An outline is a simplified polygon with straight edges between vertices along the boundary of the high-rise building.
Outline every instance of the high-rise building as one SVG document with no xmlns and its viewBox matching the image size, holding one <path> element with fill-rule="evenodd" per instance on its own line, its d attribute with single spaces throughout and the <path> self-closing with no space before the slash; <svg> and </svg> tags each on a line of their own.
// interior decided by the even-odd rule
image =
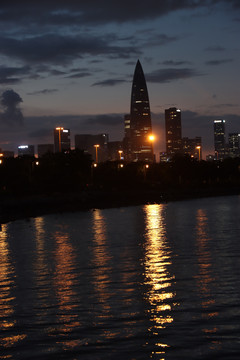
<svg viewBox="0 0 240 360">
<path fill-rule="evenodd" d="M 52 144 L 39 144 L 38 147 L 38 157 L 41 157 L 47 154 L 50 154 L 54 152 L 54 145 Z"/>
<path fill-rule="evenodd" d="M 166 145 L 166 151 L 170 157 L 171 157 L 177 154 L 182 153 L 182 137 L 181 116 L 181 110 L 176 108 L 177 107 L 171 107 L 173 108 L 166 109 L 165 112 L 165 123 Z"/>
<path fill-rule="evenodd" d="M 79 134 L 75 135 L 75 148 L 81 150 L 83 150 L 91 155 L 93 160 L 97 162 L 100 161 L 106 161 L 107 159 L 108 153 L 107 155 L 108 147 L 107 149 L 108 144 L 108 140 L 109 138 L 108 134 L 103 133 L 103 134 L 92 135 L 90 134 Z"/>
<path fill-rule="evenodd" d="M 219 120 L 214 120 L 214 139 L 215 159 L 218 160 L 223 160 L 225 156 L 226 151 L 225 134 L 225 120 L 221 119 L 217 119 Z"/>
<path fill-rule="evenodd" d="M 133 161 L 153 161 L 154 158 L 153 153 L 153 146 L 150 137 L 152 134 L 152 129 L 150 107 L 147 87 L 145 78 L 141 64 L 138 59 L 135 69 L 132 85 L 131 99 L 130 112 L 130 117 L 125 117 L 125 136 L 124 143 L 127 144 L 125 150 L 127 159 Z M 131 121 L 128 123 L 129 119 Z"/>
<path fill-rule="evenodd" d="M 240 134 L 238 133 L 229 133 L 228 139 L 229 145 L 228 149 L 229 153 L 229 156 L 233 158 L 236 157 L 240 156 Z"/>
<path fill-rule="evenodd" d="M 21 145 L 19 146 L 18 147 L 18 155 L 19 157 L 28 156 L 34 156 L 34 145 Z"/>
<path fill-rule="evenodd" d="M 201 137 L 197 137 L 193 138 L 183 137 L 182 140 L 182 150 L 183 154 L 188 154 L 189 156 L 198 160 L 202 160 L 202 144 Z"/>
<path fill-rule="evenodd" d="M 123 144 L 124 158 L 125 160 L 130 161 L 132 160 L 131 153 L 131 137 L 130 122 L 130 118 L 131 120 L 130 114 L 128 114 L 124 116 L 124 136 L 122 144 Z"/>
<path fill-rule="evenodd" d="M 54 129 L 54 147 L 55 153 L 66 151 L 69 151 L 71 147 L 70 140 L 70 130 L 62 127 L 58 127 Z"/>
</svg>

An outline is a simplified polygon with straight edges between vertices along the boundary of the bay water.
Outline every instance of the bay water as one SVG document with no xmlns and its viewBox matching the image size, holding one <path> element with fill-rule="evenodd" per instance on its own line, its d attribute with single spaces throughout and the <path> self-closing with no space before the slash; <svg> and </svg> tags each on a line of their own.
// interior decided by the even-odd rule
<svg viewBox="0 0 240 360">
<path fill-rule="evenodd" d="M 223 359 L 228 360 L 240 358 L 240 196 L 227 196 L 157 204 L 107 209 L 98 209 L 82 212 L 55 214 L 15 221 L 2 225 L 0 235 L 0 359 L 73 359 L 89 360 L 106 359 L 155 359 L 159 360 L 176 359 Z"/>
</svg>

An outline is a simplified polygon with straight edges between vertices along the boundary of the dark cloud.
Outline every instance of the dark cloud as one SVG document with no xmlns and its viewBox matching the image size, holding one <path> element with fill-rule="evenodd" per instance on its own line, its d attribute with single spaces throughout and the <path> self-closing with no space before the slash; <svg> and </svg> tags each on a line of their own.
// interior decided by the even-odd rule
<svg viewBox="0 0 240 360">
<path fill-rule="evenodd" d="M 0 66 L 0 84 L 13 84 L 17 83 L 21 81 L 21 76 L 29 75 L 30 73 L 30 69 L 28 66 L 18 67 L 14 67 Z"/>
<path fill-rule="evenodd" d="M 5 91 L 1 94 L 0 101 L 0 105 L 2 110 L 0 113 L 0 121 L 5 124 L 10 125 L 16 124 L 18 125 L 22 125 L 23 123 L 23 115 L 21 110 L 19 106 L 22 101 L 23 101 L 21 97 L 16 92 L 11 89 Z"/>
<path fill-rule="evenodd" d="M 236 107 L 240 106 L 237 104 L 229 103 L 226 103 L 222 104 L 217 104 L 212 107 L 219 108 L 229 108 Z"/>
<path fill-rule="evenodd" d="M 62 71 L 54 69 L 52 70 L 50 70 L 49 73 L 54 76 L 57 76 L 64 75 L 67 73 L 64 71 Z"/>
<path fill-rule="evenodd" d="M 101 115 L 95 115 L 87 118 L 84 122 L 85 124 L 89 125 L 93 125 L 112 126 L 118 126 L 119 124 L 123 124 L 123 114 L 105 114 Z"/>
<path fill-rule="evenodd" d="M 114 56 L 118 58 L 129 58 L 131 54 L 138 54 L 141 52 L 133 47 L 128 47 L 112 45 L 110 43 L 116 39 L 101 36 L 97 37 L 93 36 L 72 36 L 62 35 L 55 33 L 57 34 L 46 34 L 39 36 L 25 37 L 20 39 L 9 37 L 0 36 L 0 53 L 6 56 L 22 60 L 28 63 L 38 64 L 40 62 L 44 63 L 65 64 L 69 63 L 78 58 L 78 59 L 86 55 L 98 56 L 99 55 Z"/>
<path fill-rule="evenodd" d="M 224 47 L 220 46 L 212 46 L 205 49 L 207 51 L 218 52 L 222 52 L 226 50 Z"/>
<path fill-rule="evenodd" d="M 53 129 L 40 128 L 40 129 L 35 130 L 29 133 L 28 136 L 31 138 L 40 138 L 45 139 L 47 137 L 52 136 L 53 138 Z"/>
<path fill-rule="evenodd" d="M 127 3 L 123 1 L 117 2 L 110 0 L 103 0 L 100 5 L 98 0 L 79 1 L 71 0 L 53 0 L 37 2 L 26 0 L 19 1 L 15 0 L 8 1 L 2 0 L 1 4 L 0 21 L 4 22 L 9 21 L 16 22 L 16 20 L 20 21 L 24 24 L 37 25 L 41 25 L 48 24 L 58 26 L 59 24 L 67 26 L 71 25 L 90 24 L 95 23 L 118 22 L 122 23 L 130 21 L 137 21 L 147 19 L 155 19 L 174 11 L 181 10 L 189 10 L 217 5 L 218 4 L 224 4 L 226 8 L 233 8 L 238 9 L 240 6 L 238 0 L 168 0 L 162 1 L 150 0 L 146 3 L 138 0 L 132 0 Z"/>
<path fill-rule="evenodd" d="M 68 78 L 80 78 L 87 77 L 92 75 L 91 73 L 86 71 L 87 72 L 79 72 L 65 77 Z"/>
<path fill-rule="evenodd" d="M 215 66 L 221 65 L 227 63 L 231 62 L 234 60 L 232 59 L 221 59 L 223 60 L 215 59 L 217 60 L 213 60 L 207 61 L 205 63 L 206 65 Z"/>
<path fill-rule="evenodd" d="M 58 89 L 42 89 L 44 90 L 34 91 L 26 94 L 29 95 L 33 95 L 46 94 L 50 94 L 58 91 Z"/>
<path fill-rule="evenodd" d="M 165 34 L 150 34 L 149 38 L 145 40 L 146 42 L 145 41 L 143 45 L 144 47 L 155 46 L 162 46 L 178 40 L 180 38 L 176 36 L 169 36 Z"/>
<path fill-rule="evenodd" d="M 188 64 L 192 64 L 188 61 L 176 61 L 170 60 L 166 60 L 160 63 L 161 64 L 169 66 L 179 66 Z"/>
<path fill-rule="evenodd" d="M 200 76 L 204 75 L 200 73 L 194 69 L 188 68 L 177 69 L 175 68 L 170 68 L 166 69 L 162 69 L 156 70 L 150 73 L 146 74 L 146 79 L 148 82 L 159 83 L 166 83 L 177 80 L 190 78 L 196 76 Z"/>
<path fill-rule="evenodd" d="M 106 80 L 100 81 L 93 84 L 91 85 L 94 86 L 113 86 L 121 84 L 127 82 L 126 80 L 114 79 L 108 79 Z"/>
</svg>

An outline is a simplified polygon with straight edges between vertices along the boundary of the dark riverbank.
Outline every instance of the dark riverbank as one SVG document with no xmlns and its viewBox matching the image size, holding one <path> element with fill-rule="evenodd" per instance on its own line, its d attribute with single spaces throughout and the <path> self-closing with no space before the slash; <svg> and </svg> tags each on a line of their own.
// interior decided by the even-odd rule
<svg viewBox="0 0 240 360">
<path fill-rule="evenodd" d="M 197 161 L 187 156 L 179 156 L 168 162 L 147 164 L 143 162 L 124 163 L 117 161 L 110 161 L 99 163 L 97 167 L 93 167 L 91 159 L 80 151 L 72 151 L 68 154 L 62 153 L 52 154 L 42 158 L 36 163 L 36 159 L 29 157 L 4 159 L 0 169 L 0 224 L 17 219 L 39 216 L 50 213 L 77 211 L 84 211 L 95 208 L 105 208 L 138 205 L 149 203 L 160 203 L 194 198 L 227 195 L 240 194 L 240 158 L 226 159 L 220 162 Z"/>
<path fill-rule="evenodd" d="M 128 192 L 124 191 L 111 191 L 93 190 L 70 193 L 57 193 L 50 195 L 30 195 L 22 196 L 2 195 L 0 198 L 0 223 L 6 223 L 11 221 L 53 213 L 84 211 L 90 210 L 96 208 L 105 208 L 141 205 L 152 203 L 164 203 L 172 201 L 186 200 L 196 198 L 232 195 L 240 195 L 240 188 L 213 187 L 215 188 L 194 189 L 186 188 L 174 188 L 163 191 L 153 190 L 132 190 Z"/>
</svg>

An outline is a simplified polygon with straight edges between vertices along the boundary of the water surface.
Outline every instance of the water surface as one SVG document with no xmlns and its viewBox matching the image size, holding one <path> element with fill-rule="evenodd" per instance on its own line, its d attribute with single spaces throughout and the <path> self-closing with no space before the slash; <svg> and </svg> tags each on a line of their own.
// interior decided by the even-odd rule
<svg viewBox="0 0 240 360">
<path fill-rule="evenodd" d="M 223 197 L 112 209 L 44 216 L 28 220 L 16 221 L 3 225 L 0 237 L 0 359 L 92 359 L 159 359 L 240 359 L 240 246 L 239 242 L 240 226 L 240 196 Z"/>
</svg>

